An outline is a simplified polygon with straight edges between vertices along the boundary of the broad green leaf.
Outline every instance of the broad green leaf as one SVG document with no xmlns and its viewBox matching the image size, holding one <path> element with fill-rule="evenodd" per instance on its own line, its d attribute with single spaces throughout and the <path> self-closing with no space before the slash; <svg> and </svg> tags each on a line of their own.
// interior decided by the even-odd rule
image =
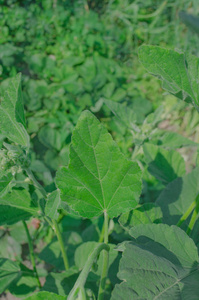
<svg viewBox="0 0 199 300">
<path fill-rule="evenodd" d="M 5 93 L 0 106 L 0 129 L 3 134 L 12 141 L 23 146 L 29 147 L 29 137 L 25 129 L 25 120 L 23 106 L 21 88 L 21 74 L 18 74 L 17 76 L 9 80 L 9 86 Z"/>
<path fill-rule="evenodd" d="M 188 53 L 180 53 L 174 50 L 170 50 L 155 46 L 150 46 L 144 45 L 139 48 L 139 58 L 141 62 L 148 71 L 155 76 L 159 77 L 163 82 L 163 88 L 169 92 L 182 100 L 184 100 L 187 102 L 191 102 L 199 111 L 199 103 L 198 80 L 198 58 Z"/>
<path fill-rule="evenodd" d="M 119 222 L 123 228 L 129 231 L 131 228 L 136 226 L 140 224 L 161 223 L 162 217 L 162 213 L 161 208 L 156 205 L 152 203 L 146 203 L 141 206 L 128 212 L 121 215 L 119 219 Z"/>
<path fill-rule="evenodd" d="M 2 258 L 0 258 L 0 294 L 4 292 L 3 291 L 7 289 L 12 282 L 19 279 L 20 275 L 20 268 L 18 264 L 8 259 Z"/>
<path fill-rule="evenodd" d="M 29 219 L 32 215 L 28 212 L 24 210 L 19 209 L 15 207 L 13 207 L 9 205 L 0 205 L 0 226 L 5 224 L 10 225 L 19 222 L 19 221 Z"/>
<path fill-rule="evenodd" d="M 199 174 L 199 168 L 197 167 L 191 172 L 185 175 L 181 178 L 176 178 L 173 182 L 169 183 L 163 191 L 158 198 L 156 202 L 161 208 L 163 213 L 163 222 L 164 222 L 170 225 L 175 224 L 179 221 L 181 217 L 188 209 L 199 193 L 199 180 L 198 182 Z"/>
<path fill-rule="evenodd" d="M 69 205 L 83 217 L 91 218 L 99 215 L 106 211 L 108 215 L 112 218 L 137 206 L 138 201 L 141 190 L 141 172 L 137 163 L 127 160 L 120 151 L 119 148 L 113 140 L 111 136 L 100 122 L 88 111 L 84 111 L 81 115 L 72 136 L 72 141 L 70 149 L 70 160 L 68 168 L 63 167 L 57 172 L 56 181 L 58 187 L 61 191 L 61 197 L 62 201 L 66 201 Z"/>
<path fill-rule="evenodd" d="M 145 299 L 149 300 L 160 299 L 197 299 L 199 292 L 199 287 L 198 283 L 199 277 L 198 252 L 193 240 L 188 237 L 185 232 L 175 226 L 170 227 L 162 224 L 149 224 L 147 225 L 140 225 L 130 230 L 130 234 L 137 239 L 136 242 L 129 242 L 125 243 L 124 252 L 120 263 L 118 277 L 123 282 L 115 286 L 112 295 L 111 300 L 126 299 Z"/>
<path fill-rule="evenodd" d="M 145 143 L 143 147 L 146 163 L 147 161 L 149 172 L 164 184 L 167 184 L 175 179 L 184 175 L 185 173 L 185 164 L 184 160 L 178 152 L 170 150 L 170 151 L 164 149 L 155 145 L 147 143 Z"/>
<path fill-rule="evenodd" d="M 55 190 L 57 191 L 53 191 L 52 193 L 48 195 L 48 199 L 46 203 L 45 210 L 45 214 L 52 219 L 57 219 L 58 215 L 59 215 L 57 209 L 59 208 L 61 200 L 60 198 L 60 194 L 59 190 Z"/>
<path fill-rule="evenodd" d="M 3 196 L 5 197 L 0 198 L 0 205 L 8 205 L 27 212 L 33 214 L 38 214 L 39 212 L 39 208 L 36 203 L 33 202 L 27 190 L 23 189 L 13 189 L 12 192 L 11 192 L 7 194 Z"/>
<path fill-rule="evenodd" d="M 122 123 L 124 125 L 130 128 L 132 128 L 132 123 L 133 125 L 136 121 L 136 115 L 132 109 L 128 107 L 114 101 L 103 99 L 104 102 L 112 112 Z"/>
<path fill-rule="evenodd" d="M 24 299 L 26 300 L 66 300 L 67 298 L 67 296 L 60 296 L 54 293 L 47 292 L 43 291 L 44 292 L 39 292 L 34 294 L 31 296 L 27 298 Z"/>
</svg>

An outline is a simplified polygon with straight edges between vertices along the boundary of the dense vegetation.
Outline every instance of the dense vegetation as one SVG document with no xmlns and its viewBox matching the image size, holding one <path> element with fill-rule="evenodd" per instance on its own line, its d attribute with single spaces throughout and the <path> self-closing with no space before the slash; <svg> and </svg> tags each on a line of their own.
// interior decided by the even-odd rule
<svg viewBox="0 0 199 300">
<path fill-rule="evenodd" d="M 198 145 L 199 141 L 198 42 L 199 22 L 196 16 L 199 12 L 197 1 L 120 0 L 110 1 L 62 1 L 56 0 L 34 1 L 0 1 L 1 28 L 0 43 L 0 89 L 1 95 L 0 118 L 0 278 L 0 294 L 8 299 L 58 299 L 109 299 L 113 300 L 126 299 L 198 299 L 199 260 L 198 253 L 199 240 L 198 235 L 199 187 L 198 182 L 199 168 Z"/>
</svg>

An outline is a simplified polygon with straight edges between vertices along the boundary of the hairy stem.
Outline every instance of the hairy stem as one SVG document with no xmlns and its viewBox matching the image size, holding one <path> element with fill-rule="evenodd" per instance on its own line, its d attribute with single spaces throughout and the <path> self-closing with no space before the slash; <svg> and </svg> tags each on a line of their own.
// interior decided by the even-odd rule
<svg viewBox="0 0 199 300">
<path fill-rule="evenodd" d="M 106 281 L 108 270 L 109 256 L 109 252 L 107 251 L 103 251 L 103 263 L 101 276 L 99 288 L 98 293 L 98 300 L 102 300 L 104 299 L 104 295 L 105 289 Z M 105 210 L 104 215 L 104 243 L 108 245 L 108 224 L 109 222 L 107 213 Z"/>
<path fill-rule="evenodd" d="M 44 216 L 44 218 L 49 224 L 52 227 L 56 234 L 60 247 L 61 250 L 64 263 L 65 269 L 68 270 L 69 266 L 67 255 L 64 248 L 64 244 L 62 236 L 57 221 L 53 220 L 46 216 Z M 40 183 L 37 180 L 30 169 L 29 168 L 25 169 L 25 170 L 29 178 L 32 182 L 35 187 L 39 189 L 45 199 L 47 200 L 47 193 Z"/>
<path fill-rule="evenodd" d="M 67 299 L 70 300 L 74 300 L 75 298 L 78 294 L 84 287 L 86 281 L 91 268 L 94 262 L 102 250 L 103 250 L 108 253 L 109 249 L 109 247 L 107 244 L 101 243 L 100 245 L 99 243 L 90 255 L 87 260 L 82 271 L 81 272 L 76 282 Z"/>
<path fill-rule="evenodd" d="M 32 266 L 34 271 L 35 277 L 37 280 L 39 288 L 41 288 L 41 285 L 38 274 L 36 267 L 35 258 L 33 246 L 32 240 L 30 235 L 28 227 L 25 221 L 22 221 L 23 224 L 27 235 L 29 248 L 30 255 Z"/>
<path fill-rule="evenodd" d="M 57 222 L 58 221 L 52 220 L 54 229 L 57 236 L 58 242 L 59 240 L 60 247 L 62 254 L 62 255 L 64 262 L 65 270 L 68 270 L 69 269 L 69 265 L 68 260 L 65 249 L 63 239 L 60 231 L 59 226 Z"/>
</svg>

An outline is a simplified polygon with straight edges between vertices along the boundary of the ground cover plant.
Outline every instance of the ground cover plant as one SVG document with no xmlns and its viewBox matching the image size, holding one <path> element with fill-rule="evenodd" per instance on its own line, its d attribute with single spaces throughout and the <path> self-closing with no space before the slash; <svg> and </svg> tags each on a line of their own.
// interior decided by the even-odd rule
<svg viewBox="0 0 199 300">
<path fill-rule="evenodd" d="M 198 58 L 190 53 L 198 54 L 197 35 L 190 34 L 186 26 L 197 32 L 198 19 L 191 14 L 198 12 L 197 1 L 147 1 L 66 1 L 10 1 L 3 1 L 0 8 L 2 33 L 0 40 L 1 84 L 0 129 L 0 292 L 2 299 L 181 299 L 197 299 L 199 294 L 198 281 L 198 232 L 199 228 L 198 213 L 198 161 L 199 123 L 198 108 Z M 160 45 L 165 47 L 143 45 L 138 48 L 143 42 Z M 156 77 L 146 74 L 146 70 Z M 174 51 L 176 47 L 183 50 Z"/>
</svg>

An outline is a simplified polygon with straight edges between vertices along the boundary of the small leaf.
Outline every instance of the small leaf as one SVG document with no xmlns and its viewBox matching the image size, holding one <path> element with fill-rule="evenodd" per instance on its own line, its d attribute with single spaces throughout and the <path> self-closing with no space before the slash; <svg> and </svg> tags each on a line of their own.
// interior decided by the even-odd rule
<svg viewBox="0 0 199 300">
<path fill-rule="evenodd" d="M 16 223 L 22 220 L 24 220 L 29 219 L 32 215 L 29 213 L 23 210 L 19 209 L 16 208 L 8 205 L 0 205 L 0 226 L 3 225 L 11 225 Z"/>
<path fill-rule="evenodd" d="M 0 258 L 0 294 L 4 292 L 4 290 L 6 290 L 12 282 L 20 278 L 20 268 L 18 264 L 8 259 L 2 258 Z"/>
<path fill-rule="evenodd" d="M 0 198 L 1 198 L 9 192 L 12 186 L 13 175 L 10 173 L 9 173 L 5 175 L 0 178 Z M 14 186 L 14 183 L 13 184 Z"/>
<path fill-rule="evenodd" d="M 123 228 L 129 231 L 131 228 L 141 224 L 160 223 L 162 218 L 162 213 L 161 208 L 156 205 L 152 203 L 146 203 L 141 206 L 128 212 L 121 215 L 119 219 L 119 222 Z"/>
<path fill-rule="evenodd" d="M 48 199 L 45 208 L 45 212 L 46 216 L 50 217 L 52 219 L 57 219 L 58 215 L 59 215 L 57 209 L 59 208 L 61 200 L 60 197 L 60 191 L 58 190 L 54 191 L 52 193 L 48 195 Z"/>
<path fill-rule="evenodd" d="M 171 149 L 175 149 L 187 146 L 197 146 L 197 143 L 196 143 L 181 135 L 175 132 L 165 132 L 161 130 L 160 133 L 160 137 L 158 137 L 158 144 L 159 146 Z"/>
<path fill-rule="evenodd" d="M 198 251 L 193 241 L 179 228 L 175 226 L 171 226 L 160 224 L 150 224 L 146 225 L 140 225 L 130 230 L 130 234 L 137 239 L 136 242 L 126 242 L 122 258 L 120 262 L 118 277 L 123 282 L 116 285 L 112 293 L 111 300 L 126 299 L 145 299 L 149 300 L 160 299 L 197 299 L 199 292 L 199 287 L 198 282 L 199 278 Z"/>
<path fill-rule="evenodd" d="M 149 166 L 148 167 L 149 172 L 164 184 L 167 184 L 175 179 L 184 175 L 185 173 L 185 164 L 184 160 L 178 152 L 172 150 L 168 151 L 162 148 L 152 144 L 146 143 L 145 143 L 143 147 L 145 158 L 146 161 Z"/>
<path fill-rule="evenodd" d="M 72 136 L 72 143 L 70 149 L 70 160 L 68 168 L 63 167 L 57 172 L 56 181 L 58 187 L 61 191 L 61 197 L 62 201 L 66 201 L 69 205 L 83 217 L 90 218 L 101 215 L 105 210 L 111 218 L 117 216 L 123 212 L 128 211 L 137 205 L 141 189 L 141 171 L 137 163 L 127 160 L 120 151 L 118 147 L 102 124 L 97 120 L 95 116 L 88 111 L 84 111 L 81 115 Z"/>
<path fill-rule="evenodd" d="M 25 120 L 23 106 L 21 88 L 21 74 L 18 74 L 17 76 L 9 80 L 9 86 L 2 100 L 0 107 L 0 129 L 5 136 L 12 141 L 23 146 L 29 147 L 29 137 L 25 129 Z"/>
<path fill-rule="evenodd" d="M 112 112 L 122 123 L 124 125 L 132 129 L 132 123 L 133 125 L 136 121 L 136 115 L 132 109 L 128 107 L 114 101 L 103 99 L 104 102 Z"/>
<path fill-rule="evenodd" d="M 180 53 L 174 50 L 170 50 L 155 46 L 150 46 L 144 45 L 139 48 L 139 58 L 141 62 L 148 71 L 155 76 L 159 78 L 163 81 L 163 88 L 169 92 L 182 100 L 192 103 L 196 108 L 199 112 L 199 103 L 198 80 L 198 71 L 199 59 L 196 57 L 188 53 Z"/>
<path fill-rule="evenodd" d="M 197 16 L 192 15 L 187 13 L 183 11 L 180 11 L 179 14 L 179 16 L 183 23 L 198 34 L 199 34 L 199 17 Z"/>
<path fill-rule="evenodd" d="M 5 197 L 0 198 L 0 205 L 7 205 L 23 210 L 32 214 L 37 214 L 39 213 L 39 209 L 37 205 L 32 200 L 27 190 L 23 189 L 13 189 L 12 192 L 9 193 L 4 196 Z"/>
<path fill-rule="evenodd" d="M 39 292 L 34 294 L 31 296 L 27 298 L 24 299 L 26 300 L 66 300 L 67 298 L 67 296 L 60 296 L 54 293 L 47 292 L 43 291 L 44 292 Z"/>
</svg>

